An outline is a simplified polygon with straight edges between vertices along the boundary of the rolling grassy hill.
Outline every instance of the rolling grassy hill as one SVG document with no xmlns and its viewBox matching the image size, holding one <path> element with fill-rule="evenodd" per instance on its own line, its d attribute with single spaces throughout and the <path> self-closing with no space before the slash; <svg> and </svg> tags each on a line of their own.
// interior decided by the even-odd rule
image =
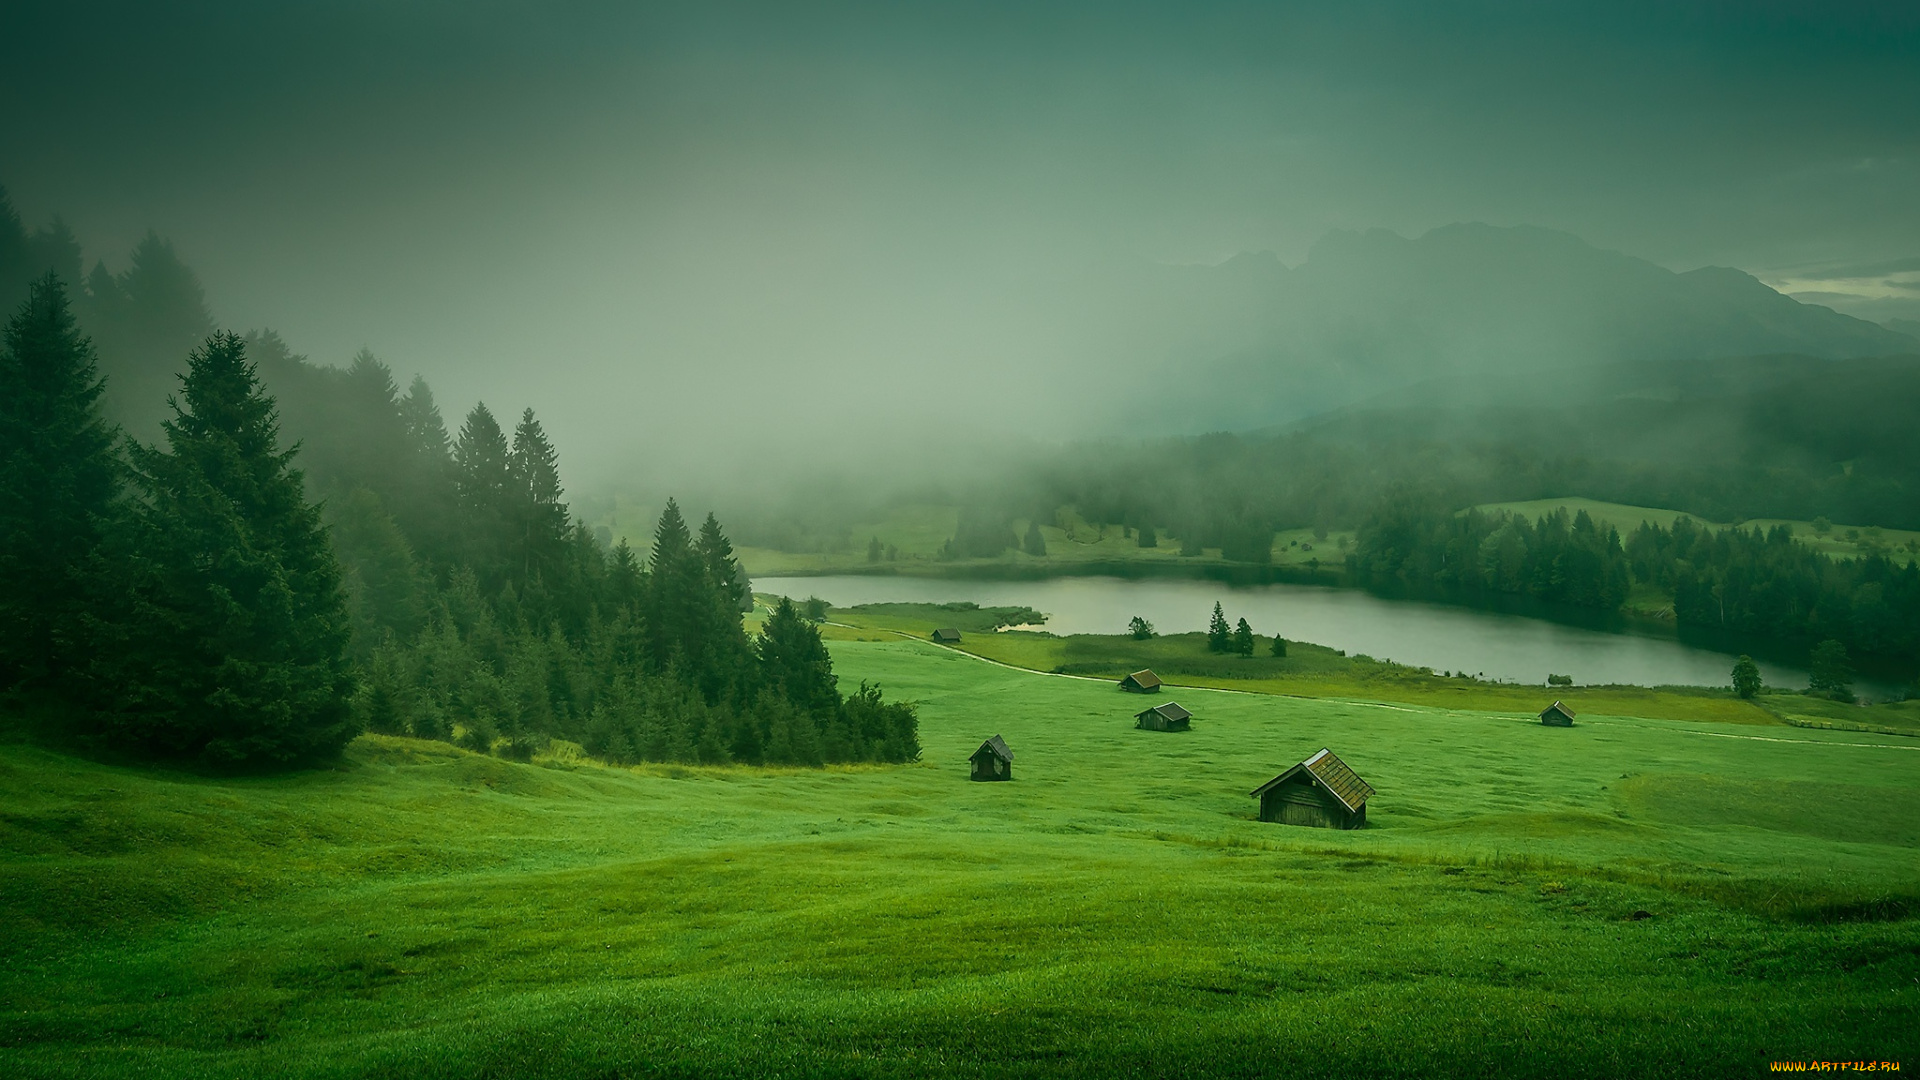
<svg viewBox="0 0 1920 1080">
<path fill-rule="evenodd" d="M 95 764 L 15 743 L 0 749 L 0 1072 L 10 1076 L 1215 1075 L 1624 1075 L 1654 1062 L 1673 1075 L 1745 1075 L 1778 1058 L 1912 1058 L 1920 1009 L 1919 744 L 1854 734 L 1588 714 L 1575 729 L 1545 729 L 1515 714 L 1179 690 L 1197 718 L 1189 735 L 1134 732 L 1127 718 L 1141 700 L 1096 682 L 1017 671 L 916 642 L 834 642 L 837 669 L 921 701 L 925 763 L 911 767 L 792 770 L 602 767 L 563 756 L 521 766 L 409 739 L 362 738 L 339 767 L 285 778 L 216 779 Z M 1257 823 L 1248 790 L 1321 746 L 1332 746 L 1378 789 L 1365 831 L 1344 834 Z M 965 756 L 995 732 L 1016 750 L 1014 784 L 968 784 Z"/>
</svg>

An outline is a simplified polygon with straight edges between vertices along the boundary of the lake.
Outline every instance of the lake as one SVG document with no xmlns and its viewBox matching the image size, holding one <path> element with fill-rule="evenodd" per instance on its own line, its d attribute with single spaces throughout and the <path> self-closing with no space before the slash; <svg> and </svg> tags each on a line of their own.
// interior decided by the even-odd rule
<svg viewBox="0 0 1920 1080">
<path fill-rule="evenodd" d="M 1570 675 L 1577 683 L 1655 685 L 1728 685 L 1735 656 L 1656 634 L 1594 630 L 1533 618 L 1446 605 L 1383 598 L 1360 590 L 1284 584 L 1231 586 L 1207 580 L 1086 577 L 1009 581 L 846 575 L 756 579 L 754 590 L 800 598 L 817 596 L 838 607 L 885 602 L 971 602 L 984 606 L 1026 605 L 1047 614 L 1046 630 L 1058 634 L 1124 634 L 1132 616 L 1143 616 L 1163 634 L 1205 630 L 1215 600 L 1223 604 L 1230 623 L 1244 616 L 1258 634 L 1273 634 L 1411 665 L 1522 683 L 1543 684 L 1549 674 Z M 1759 661 L 1767 684 L 1794 689 L 1806 686 L 1806 670 Z M 1861 692 L 1880 698 L 1886 689 L 1861 682 Z"/>
</svg>

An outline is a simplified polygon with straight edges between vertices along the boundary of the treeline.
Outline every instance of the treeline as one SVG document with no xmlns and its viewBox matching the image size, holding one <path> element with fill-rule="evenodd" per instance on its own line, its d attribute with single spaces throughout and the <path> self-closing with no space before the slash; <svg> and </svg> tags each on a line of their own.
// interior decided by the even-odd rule
<svg viewBox="0 0 1920 1080">
<path fill-rule="evenodd" d="M 1838 642 L 1849 652 L 1911 666 L 1920 653 L 1920 564 L 1897 565 L 1882 554 L 1840 561 L 1794 540 L 1790 527 L 1707 529 L 1682 516 L 1668 528 L 1645 522 L 1623 541 L 1615 529 L 1598 527 L 1583 510 L 1570 518 L 1563 509 L 1531 521 L 1506 513 L 1449 513 L 1405 492 L 1384 501 L 1359 529 L 1348 569 L 1362 584 L 1402 586 L 1473 603 L 1494 594 L 1525 595 L 1551 602 L 1611 611 L 1619 607 L 1637 582 L 1671 594 L 1676 622 L 1787 642 Z"/>
<path fill-rule="evenodd" d="M 1376 584 L 1398 581 L 1424 591 L 1443 592 L 1466 600 L 1487 593 L 1522 594 L 1544 601 L 1612 611 L 1626 600 L 1633 582 L 1630 562 L 1616 529 L 1598 527 L 1584 509 L 1570 517 L 1563 508 L 1532 521 L 1518 515 L 1470 510 L 1460 515 L 1433 508 L 1432 504 L 1403 493 L 1388 497 L 1359 527 L 1347 567 L 1361 581 Z"/>
<path fill-rule="evenodd" d="M 1853 653 L 1911 662 L 1920 657 L 1920 563 L 1898 566 L 1881 554 L 1839 561 L 1793 540 L 1791 528 L 1707 530 L 1682 517 L 1668 530 L 1644 523 L 1627 541 L 1626 549 L 1637 577 L 1671 592 L 1678 622 L 1782 639 L 1837 640 Z"/>
<path fill-rule="evenodd" d="M 867 686 L 843 697 L 816 629 L 784 603 L 752 641 L 740 621 L 751 597 L 723 530 L 710 514 L 695 536 L 670 501 L 644 559 L 623 544 L 608 550 L 562 501 L 556 450 L 529 409 L 509 432 L 480 404 L 451 437 L 424 381 L 400 394 L 387 367 L 364 353 L 343 373 L 308 366 L 271 335 L 211 334 L 191 355 L 157 447 L 121 437 L 102 414 L 103 381 L 59 277 L 50 273 L 34 282 L 0 349 L 0 691 L 73 737 L 121 752 L 246 768 L 285 766 L 327 757 L 362 728 L 457 740 L 470 747 L 525 758 L 547 740 L 567 737 L 615 760 L 787 763 L 913 760 L 919 753 L 915 712 Z M 312 462 L 325 507 L 311 503 L 261 368 L 290 388 L 286 413 L 320 436 L 300 456 Z"/>
</svg>

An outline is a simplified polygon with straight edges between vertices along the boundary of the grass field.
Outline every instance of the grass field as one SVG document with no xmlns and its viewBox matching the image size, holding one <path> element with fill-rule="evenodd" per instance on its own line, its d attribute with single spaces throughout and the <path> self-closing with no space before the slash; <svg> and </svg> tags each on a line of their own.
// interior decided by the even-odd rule
<svg viewBox="0 0 1920 1080">
<path fill-rule="evenodd" d="M 0 1075 L 15 1076 L 1306 1075 L 1737 1076 L 1764 1072 L 1769 1059 L 1915 1060 L 1920 1047 L 1920 743 L 1859 734 L 1584 713 L 1579 727 L 1548 730 L 1514 713 L 1180 689 L 1195 729 L 1179 736 L 1131 730 L 1139 699 L 1099 682 L 1013 670 L 928 644 L 834 641 L 837 670 L 920 701 L 926 757 L 921 766 L 790 771 L 506 763 L 431 743 L 364 737 L 340 768 L 275 779 L 214 779 L 97 765 L 16 743 L 0 749 Z M 1365 831 L 1337 833 L 1257 823 L 1248 790 L 1321 746 L 1332 746 L 1377 788 Z M 968 784 L 965 756 L 995 732 L 1016 751 L 1015 783 Z"/>
</svg>

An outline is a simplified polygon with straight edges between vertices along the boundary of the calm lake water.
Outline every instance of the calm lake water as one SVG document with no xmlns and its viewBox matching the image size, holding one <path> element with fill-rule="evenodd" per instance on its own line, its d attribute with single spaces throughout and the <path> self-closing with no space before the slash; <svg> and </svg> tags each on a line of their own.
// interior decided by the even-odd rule
<svg viewBox="0 0 1920 1080">
<path fill-rule="evenodd" d="M 1412 601 L 1386 599 L 1358 590 L 1282 584 L 1237 587 L 1206 580 L 1073 577 L 1031 581 L 995 581 L 850 575 L 755 579 L 754 590 L 803 598 L 815 595 L 838 607 L 883 602 L 973 602 L 982 606 L 1026 605 L 1047 614 L 1046 630 L 1058 634 L 1123 634 L 1132 616 L 1143 616 L 1163 634 L 1204 630 L 1216 600 L 1223 604 L 1230 623 L 1244 616 L 1259 635 L 1274 634 L 1405 664 L 1541 685 L 1549 674 L 1565 674 L 1582 684 L 1727 685 L 1734 655 L 1652 634 L 1585 629 L 1535 618 Z M 1795 689 L 1806 685 L 1805 670 L 1760 661 L 1767 684 Z M 1877 697 L 1879 688 L 1862 683 L 1860 690 Z"/>
</svg>

